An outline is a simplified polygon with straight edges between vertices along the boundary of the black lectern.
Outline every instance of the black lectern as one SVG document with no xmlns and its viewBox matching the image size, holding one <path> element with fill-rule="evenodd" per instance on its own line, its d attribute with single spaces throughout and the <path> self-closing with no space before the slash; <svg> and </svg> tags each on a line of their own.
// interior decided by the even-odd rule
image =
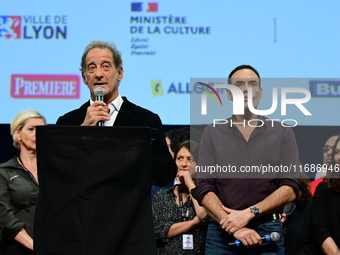
<svg viewBox="0 0 340 255">
<path fill-rule="evenodd" d="M 152 184 L 151 161 L 151 129 L 146 127 L 89 127 L 61 126 L 38 126 L 37 131 L 37 153 L 38 173 L 40 185 L 40 193 L 36 209 L 34 229 L 34 254 L 41 255 L 78 255 L 145 254 L 149 255 L 156 253 L 152 216 L 150 190 Z"/>
</svg>

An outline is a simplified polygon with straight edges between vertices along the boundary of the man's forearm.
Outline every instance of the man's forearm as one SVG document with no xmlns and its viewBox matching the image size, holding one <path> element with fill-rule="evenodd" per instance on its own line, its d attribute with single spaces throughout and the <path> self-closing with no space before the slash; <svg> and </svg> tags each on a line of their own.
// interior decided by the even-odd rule
<svg viewBox="0 0 340 255">
<path fill-rule="evenodd" d="M 214 192 L 208 192 L 203 198 L 201 202 L 207 212 L 215 221 L 219 223 L 227 214 L 222 208 L 222 203 L 219 198 L 218 198 Z"/>
<path fill-rule="evenodd" d="M 340 250 L 339 248 L 331 237 L 329 237 L 323 242 L 321 247 L 323 252 L 328 255 L 338 255 L 340 254 Z"/>
<path fill-rule="evenodd" d="M 290 202 L 295 201 L 296 197 L 294 190 L 289 186 L 283 185 L 285 186 L 282 186 L 276 190 L 266 198 L 260 202 L 255 205 L 255 206 L 259 208 L 260 214 L 261 215 L 263 215 L 281 210 L 284 206 Z"/>
</svg>

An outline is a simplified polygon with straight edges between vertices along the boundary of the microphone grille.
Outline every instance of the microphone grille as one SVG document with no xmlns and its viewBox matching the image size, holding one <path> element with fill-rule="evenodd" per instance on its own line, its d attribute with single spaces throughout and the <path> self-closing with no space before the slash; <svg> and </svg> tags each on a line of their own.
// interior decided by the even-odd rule
<svg viewBox="0 0 340 255">
<path fill-rule="evenodd" d="M 95 87 L 94 94 L 97 98 L 98 97 L 101 96 L 102 98 L 105 94 L 105 90 L 101 87 L 97 87 L 96 89 Z"/>
<path fill-rule="evenodd" d="M 271 241 L 274 241 L 275 242 L 279 240 L 280 238 L 280 234 L 277 232 L 272 232 L 270 235 Z"/>
</svg>

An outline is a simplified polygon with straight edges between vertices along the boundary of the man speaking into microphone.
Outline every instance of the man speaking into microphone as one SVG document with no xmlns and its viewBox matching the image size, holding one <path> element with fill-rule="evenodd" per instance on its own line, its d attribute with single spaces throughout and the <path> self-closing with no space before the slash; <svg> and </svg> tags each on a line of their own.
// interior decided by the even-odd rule
<svg viewBox="0 0 340 255">
<path fill-rule="evenodd" d="M 122 79 L 124 74 L 122 58 L 120 53 L 113 44 L 103 41 L 92 41 L 85 49 L 81 59 L 81 73 L 84 83 L 88 86 L 90 93 L 90 100 L 82 105 L 79 109 L 76 109 L 58 118 L 56 125 L 70 125 L 93 126 L 100 125 L 101 121 L 106 126 L 146 126 L 152 128 L 152 164 L 153 184 L 159 186 L 164 186 L 170 183 L 175 177 L 177 168 L 168 150 L 162 127 L 162 123 L 158 115 L 136 105 L 132 103 L 125 97 L 121 97 L 118 91 L 119 84 Z M 96 99 L 95 90 L 101 88 L 105 91 L 103 101 Z"/>
<path fill-rule="evenodd" d="M 106 133 L 110 139 L 108 143 L 111 149 L 93 147 L 87 151 L 83 149 L 81 140 L 78 144 L 79 153 L 96 154 L 96 158 L 105 161 L 105 169 L 99 167 L 92 172 L 101 177 L 105 173 L 106 179 L 100 179 L 96 182 L 89 180 L 90 186 L 82 185 L 79 189 L 93 198 L 93 194 L 100 194 L 95 198 L 90 200 L 79 192 L 72 201 L 76 208 L 84 208 L 93 214 L 100 215 L 101 218 L 91 219 L 91 213 L 86 214 L 91 220 L 82 220 L 74 231 L 80 239 L 74 245 L 82 246 L 74 253 L 69 251 L 59 254 L 118 254 L 122 255 L 137 254 L 143 254 L 147 255 L 156 254 L 156 247 L 152 221 L 151 198 L 151 185 L 164 186 L 174 180 L 177 170 L 176 164 L 171 156 L 166 143 L 161 121 L 158 115 L 132 103 L 125 97 L 121 97 L 118 91 L 124 72 L 120 53 L 113 44 L 103 41 L 92 41 L 85 49 L 81 61 L 81 71 L 83 82 L 88 86 L 90 93 L 90 99 L 80 107 L 58 118 L 56 125 L 95 126 L 93 127 L 77 127 L 77 129 L 84 130 L 100 136 L 102 130 L 104 141 Z M 78 209 L 73 215 L 77 222 L 79 215 L 83 215 L 82 209 Z M 140 150 L 137 141 L 142 141 L 147 145 Z M 90 134 L 81 139 L 88 141 L 92 138 Z M 129 135 L 134 136 L 143 135 L 134 141 Z M 65 240 L 67 250 L 71 240 Z M 125 144 L 132 145 L 127 149 L 123 150 Z M 93 252 L 89 248 L 98 247 L 97 251 Z M 115 136 L 119 130 L 124 136 Z M 74 168 L 81 168 L 76 160 L 73 165 L 79 165 Z M 80 169 L 76 175 L 81 174 L 84 169 Z M 72 161 L 69 165 L 64 168 L 72 168 Z M 148 126 L 151 130 L 151 134 L 142 130 L 148 131 Z M 102 152 L 106 155 L 98 155 L 98 151 Z M 56 237 L 65 233 L 55 233 Z M 87 208 L 83 207 L 91 203 Z"/>
</svg>

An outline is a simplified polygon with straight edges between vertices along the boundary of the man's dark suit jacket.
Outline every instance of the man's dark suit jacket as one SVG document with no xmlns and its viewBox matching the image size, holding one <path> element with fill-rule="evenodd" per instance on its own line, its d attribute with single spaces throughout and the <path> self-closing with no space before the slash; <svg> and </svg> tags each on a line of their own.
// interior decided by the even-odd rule
<svg viewBox="0 0 340 255">
<path fill-rule="evenodd" d="M 165 140 L 165 136 L 162 127 L 162 123 L 158 115 L 136 105 L 128 101 L 126 97 L 122 97 L 124 101 L 122 105 L 113 126 L 146 126 L 152 128 L 152 157 L 153 179 L 153 184 L 159 186 L 163 186 L 167 185 L 174 180 L 177 171 L 177 167 L 175 164 L 173 159 L 170 154 Z M 85 118 L 88 106 L 90 106 L 90 102 L 88 101 L 79 108 L 63 115 L 57 121 L 56 125 L 81 125 Z"/>
<path fill-rule="evenodd" d="M 35 222 L 37 224 L 35 248 L 36 254 L 59 255 L 63 254 L 74 255 L 83 255 L 94 254 L 103 255 L 116 254 L 123 255 L 138 254 L 149 255 L 156 254 L 156 243 L 154 234 L 151 205 L 151 179 L 148 184 L 150 188 L 144 183 L 137 187 L 132 184 L 137 182 L 116 181 L 113 185 L 108 178 L 103 180 L 98 188 L 91 188 L 91 194 L 85 194 L 71 199 L 66 195 L 61 198 L 61 202 L 57 205 L 62 213 L 56 213 L 58 208 L 51 208 L 50 199 L 40 199 L 40 204 L 37 208 Z M 117 116 L 114 126 L 146 126 L 151 128 L 152 146 L 152 176 L 154 184 L 164 186 L 174 180 L 177 170 L 176 164 L 170 154 L 166 144 L 161 121 L 157 115 L 130 102 L 125 98 Z M 56 125 L 75 125 L 80 126 L 84 121 L 87 109 L 90 105 L 89 100 L 79 108 L 58 118 Z M 53 185 L 58 187 L 71 180 L 67 176 L 67 169 L 72 167 L 72 162 L 64 162 L 67 158 L 62 160 L 66 175 L 56 178 L 59 185 Z M 97 220 L 89 221 L 82 221 L 73 228 L 64 228 L 62 224 L 68 224 L 67 222 L 79 221 L 81 215 L 92 215 Z M 42 240 L 54 235 L 58 236 L 58 241 L 63 244 L 71 243 L 70 248 L 66 245 L 59 247 L 53 243 L 50 245 Z M 97 196 L 104 187 L 108 194 Z M 111 190 L 117 190 L 117 186 L 120 191 L 116 194 L 112 194 Z M 112 164 L 113 172 L 115 163 L 110 161 L 110 157 L 107 164 Z M 89 201 L 89 196 L 98 198 Z M 143 167 L 130 170 L 139 171 Z M 69 194 L 66 188 L 63 192 Z M 66 234 L 64 229 L 70 229 Z M 52 229 L 59 229 L 52 233 Z M 93 182 L 90 177 L 89 183 Z M 99 218 L 94 215 L 101 215 Z M 82 240 L 89 240 L 88 243 Z M 148 180 L 143 178 L 143 182 Z M 79 185 L 77 182 L 74 186 Z"/>
</svg>

